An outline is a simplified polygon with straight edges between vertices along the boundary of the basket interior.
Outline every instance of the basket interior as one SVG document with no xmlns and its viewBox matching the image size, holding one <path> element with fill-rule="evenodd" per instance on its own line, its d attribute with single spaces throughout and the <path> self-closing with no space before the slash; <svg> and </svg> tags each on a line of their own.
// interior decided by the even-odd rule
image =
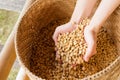
<svg viewBox="0 0 120 80">
<path fill-rule="evenodd" d="M 116 44 L 117 45 L 117 49 L 120 56 L 120 47 L 119 49 L 120 45 L 120 5 L 111 15 L 107 20 L 103 26 L 105 26 L 107 29 L 110 36 L 111 34 L 111 36 Z"/>
<path fill-rule="evenodd" d="M 54 48 L 54 43 L 52 39 L 52 36 L 56 27 L 65 23 L 68 22 L 73 10 L 75 2 L 74 0 L 68 0 L 70 1 L 64 0 L 65 1 L 61 0 L 38 0 L 36 4 L 32 6 L 24 16 L 18 28 L 16 38 L 16 42 L 17 46 L 18 54 L 19 57 L 21 62 L 29 69 L 30 67 L 30 58 L 32 55 L 33 54 L 38 55 L 34 53 L 38 51 L 37 48 L 39 45 L 43 45 L 44 47 L 48 45 L 49 46 L 53 46 Z M 54 30 L 50 30 L 50 31 L 45 33 L 45 30 L 48 29 L 48 25 L 51 24 L 53 24 L 53 26 L 56 22 L 57 20 L 57 23 L 55 27 L 54 26 Z M 45 43 L 41 41 L 40 40 L 40 39 L 44 39 L 45 36 L 49 36 L 49 39 L 52 41 L 49 43 L 48 44 L 46 39 L 46 43 Z M 39 47 L 40 51 L 41 50 L 43 49 Z M 48 49 L 46 50 L 52 49 L 48 47 Z M 55 50 L 52 47 L 53 51 Z M 47 44 L 45 45 L 42 44 Z"/>
<path fill-rule="evenodd" d="M 30 9 L 28 9 L 28 10 L 24 16 L 23 15 L 22 21 L 21 21 L 17 31 L 16 40 L 17 49 L 18 53 L 17 54 L 21 63 L 23 63 L 23 65 L 31 71 L 30 69 L 31 67 L 31 63 L 36 61 L 39 59 L 39 60 L 43 60 L 44 65 L 42 66 L 41 66 L 45 73 L 47 74 L 47 71 L 45 71 L 46 68 L 50 68 L 52 69 L 54 67 L 49 67 L 49 64 L 44 63 L 47 62 L 49 62 L 52 66 L 53 61 L 55 61 L 55 57 L 54 42 L 52 38 L 52 36 L 54 32 L 56 27 L 61 25 L 69 21 L 70 18 L 74 8 L 75 2 L 75 0 L 38 0 L 35 4 L 34 3 Z M 107 27 L 110 34 L 116 42 L 118 51 L 120 51 L 119 46 L 120 48 L 120 26 L 119 28 L 120 22 L 120 16 L 117 16 L 120 14 L 120 10 L 117 11 L 119 12 L 114 12 L 110 18 L 108 19 L 104 25 L 105 26 Z M 37 58 L 36 59 L 32 59 L 31 57 L 33 56 Z M 33 64 L 35 65 L 39 65 L 37 62 Z M 37 69 L 41 69 L 36 67 L 35 67 Z M 55 28 L 50 28 L 50 27 L 54 27 Z M 39 75 L 40 73 L 36 74 Z M 112 25 L 111 26 L 111 27 L 108 26 Z M 42 54 L 40 55 L 38 54 Z M 39 56 L 39 58 L 37 57 Z M 44 53 L 41 53 L 42 52 Z M 51 54 L 52 53 L 54 54 Z"/>
</svg>

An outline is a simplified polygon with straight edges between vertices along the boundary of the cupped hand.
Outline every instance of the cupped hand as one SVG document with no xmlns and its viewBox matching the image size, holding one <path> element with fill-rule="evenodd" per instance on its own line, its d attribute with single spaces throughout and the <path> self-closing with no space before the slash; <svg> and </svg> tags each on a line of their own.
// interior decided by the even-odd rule
<svg viewBox="0 0 120 80">
<path fill-rule="evenodd" d="M 77 24 L 74 24 L 70 22 L 69 22 L 65 24 L 57 27 L 55 30 L 54 34 L 53 35 L 53 39 L 55 43 L 56 46 L 57 44 L 57 39 L 59 35 L 60 34 L 67 33 L 73 31 L 75 28 L 76 30 Z M 60 58 L 60 55 L 57 54 L 57 49 L 56 52 L 56 58 L 61 64 L 62 62 Z"/>
<path fill-rule="evenodd" d="M 67 33 L 73 31 L 75 28 L 76 30 L 77 24 L 74 24 L 70 22 L 69 22 L 65 24 L 57 27 L 55 30 L 54 34 L 53 35 L 53 39 L 55 42 L 55 46 L 57 43 L 57 39 L 59 35 L 60 34 Z"/>
<path fill-rule="evenodd" d="M 96 45 L 97 37 L 97 33 L 93 27 L 92 29 L 89 25 L 85 27 L 84 32 L 84 37 L 88 47 L 87 48 L 86 53 L 83 58 L 87 63 L 91 57 L 96 54 Z M 60 34 L 70 32 L 74 30 L 75 28 L 76 30 L 77 24 L 73 24 L 69 22 L 70 23 L 67 23 L 63 25 L 57 27 L 53 35 L 53 39 L 55 42 L 56 45 L 57 43 L 57 39 L 59 35 Z M 56 52 L 56 56 L 59 60 L 60 56 L 59 55 L 58 56 Z"/>
<path fill-rule="evenodd" d="M 97 31 L 96 33 L 95 29 L 88 25 L 88 26 L 85 27 L 84 32 L 84 37 L 87 44 L 87 47 L 86 52 L 83 58 L 84 58 L 84 59 L 87 63 L 91 57 L 96 54 L 96 47 L 97 35 Z"/>
</svg>

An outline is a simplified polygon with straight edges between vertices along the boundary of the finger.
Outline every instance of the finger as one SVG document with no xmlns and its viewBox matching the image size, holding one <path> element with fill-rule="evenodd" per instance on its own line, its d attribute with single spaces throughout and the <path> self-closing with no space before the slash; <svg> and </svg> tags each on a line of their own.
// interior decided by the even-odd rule
<svg viewBox="0 0 120 80">
<path fill-rule="evenodd" d="M 56 46 L 54 49 L 56 52 L 58 50 Z"/>
<path fill-rule="evenodd" d="M 53 36 L 53 40 L 54 40 L 56 46 L 57 41 L 57 37 L 58 33 L 55 32 Z"/>
<path fill-rule="evenodd" d="M 86 51 L 86 54 L 84 55 L 84 59 L 87 63 L 91 57 L 96 54 L 96 44 L 94 43 L 93 45 L 89 45 Z"/>
<path fill-rule="evenodd" d="M 61 59 L 61 57 L 56 51 L 56 59 L 61 65 L 63 63 Z"/>
<path fill-rule="evenodd" d="M 59 59 L 60 59 L 60 54 L 59 56 L 58 52 L 56 52 L 56 58 Z"/>
<path fill-rule="evenodd" d="M 60 33 L 61 32 L 57 29 L 56 29 L 53 35 L 53 39 L 55 43 L 55 46 L 57 44 L 57 40 L 58 36 Z"/>
<path fill-rule="evenodd" d="M 87 63 L 91 57 L 96 53 L 96 40 L 97 38 L 96 33 L 86 28 L 84 33 L 86 44 L 87 42 L 88 49 L 87 47 L 86 54 L 84 55 L 84 59 Z"/>
</svg>

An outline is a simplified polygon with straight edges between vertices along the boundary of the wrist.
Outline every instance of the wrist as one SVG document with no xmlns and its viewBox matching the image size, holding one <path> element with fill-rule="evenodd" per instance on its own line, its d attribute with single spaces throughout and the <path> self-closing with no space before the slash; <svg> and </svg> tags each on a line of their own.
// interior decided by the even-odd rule
<svg viewBox="0 0 120 80">
<path fill-rule="evenodd" d="M 82 20 L 84 19 L 80 17 L 75 16 L 77 17 L 72 17 L 69 22 L 73 23 L 73 22 L 77 24 L 79 24 L 81 21 Z"/>
<path fill-rule="evenodd" d="M 82 17 L 78 19 L 70 19 L 70 21 L 68 22 L 75 24 L 80 24 L 82 22 L 80 21 L 87 20 L 89 18 L 87 17 Z"/>
<path fill-rule="evenodd" d="M 92 1 L 87 0 L 89 1 L 83 0 L 78 0 L 75 8 L 71 17 L 70 21 L 75 21 L 76 23 L 80 23 L 82 19 L 88 18 L 91 17 L 91 14 L 93 10 L 93 8 L 97 0 L 94 1 L 90 0 Z"/>
<path fill-rule="evenodd" d="M 100 28 L 102 27 L 98 24 L 92 23 L 90 22 L 89 26 L 90 30 L 95 31 L 93 32 L 98 33 Z"/>
</svg>

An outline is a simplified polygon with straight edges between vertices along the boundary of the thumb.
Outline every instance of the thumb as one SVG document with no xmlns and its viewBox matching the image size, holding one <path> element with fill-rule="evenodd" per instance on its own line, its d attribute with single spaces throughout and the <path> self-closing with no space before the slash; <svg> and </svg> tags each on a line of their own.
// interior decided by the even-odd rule
<svg viewBox="0 0 120 80">
<path fill-rule="evenodd" d="M 86 54 L 84 55 L 84 59 L 87 63 L 91 57 L 96 54 L 96 44 L 95 43 L 91 46 L 92 45 L 88 45 L 88 47 L 86 51 Z"/>
</svg>

